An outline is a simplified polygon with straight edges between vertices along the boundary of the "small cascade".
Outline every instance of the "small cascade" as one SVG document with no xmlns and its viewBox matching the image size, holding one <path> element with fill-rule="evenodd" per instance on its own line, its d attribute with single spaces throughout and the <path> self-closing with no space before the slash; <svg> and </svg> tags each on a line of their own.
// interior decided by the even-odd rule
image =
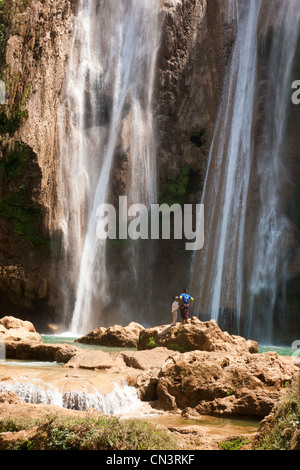
<svg viewBox="0 0 300 470">
<path fill-rule="evenodd" d="M 32 404 L 54 405 L 60 407 L 68 409 L 83 411 L 94 409 L 107 415 L 125 415 L 133 411 L 138 411 L 142 408 L 143 404 L 139 399 L 135 388 L 124 385 L 116 384 L 112 392 L 105 395 L 100 393 L 95 389 L 94 393 L 75 390 L 71 391 L 61 392 L 51 384 L 47 384 L 40 380 L 35 383 L 23 381 L 5 382 L 0 383 L 0 393 L 4 393 L 10 391 L 16 394 L 22 402 Z"/>
<path fill-rule="evenodd" d="M 35 404 L 54 405 L 62 407 L 63 403 L 62 396 L 55 387 L 47 385 L 47 388 L 41 384 L 36 383 L 22 382 L 14 381 L 16 382 L 4 382 L 0 383 L 0 392 L 3 393 L 8 392 L 12 392 L 16 394 L 22 402 L 31 404 Z"/>
</svg>

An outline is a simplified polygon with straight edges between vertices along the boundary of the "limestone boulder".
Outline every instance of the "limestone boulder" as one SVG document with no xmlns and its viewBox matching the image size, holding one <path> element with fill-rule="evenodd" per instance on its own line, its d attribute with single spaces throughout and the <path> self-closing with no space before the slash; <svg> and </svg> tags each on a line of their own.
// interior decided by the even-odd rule
<svg viewBox="0 0 300 470">
<path fill-rule="evenodd" d="M 144 330 L 143 326 L 135 322 L 131 322 L 130 324 L 125 327 L 119 325 L 115 325 L 108 328 L 101 327 L 92 331 L 84 336 L 77 339 L 77 342 L 86 344 L 103 346 L 112 347 L 122 347 L 136 348 L 138 343 L 139 339 L 140 332 Z"/>
<path fill-rule="evenodd" d="M 205 352 L 200 350 L 186 353 L 173 355 L 165 362 L 157 377 L 157 386 L 153 394 L 156 398 L 156 407 L 165 410 L 173 410 L 191 408 L 204 415 L 243 416 L 253 416 L 262 417 L 267 415 L 274 405 L 285 392 L 287 385 L 291 383 L 299 370 L 290 357 L 284 357 L 272 352 L 261 354 L 231 354 L 224 351 Z"/>
<path fill-rule="evenodd" d="M 105 351 L 86 350 L 88 351 L 83 351 L 73 356 L 65 365 L 65 367 L 73 368 L 94 369 L 92 370 L 100 369 L 98 370 L 106 369 L 110 369 L 116 367 L 124 366 L 124 363 L 121 357 L 117 355 L 104 352 Z"/>
<path fill-rule="evenodd" d="M 78 354 L 81 350 L 77 347 L 72 345 L 64 344 L 51 344 L 24 342 L 20 342 L 12 341 L 5 344 L 6 359 L 29 360 L 33 361 L 50 362 L 67 363 L 74 355 Z"/>
<path fill-rule="evenodd" d="M 28 360 L 37 361 L 46 361 L 62 363 L 68 362 L 73 356 L 81 351 L 78 346 L 66 344 L 44 344 L 41 336 L 36 330 L 34 326 L 31 322 L 21 320 L 11 316 L 6 316 L 0 319 L 0 346 L 4 344 L 4 351 L 2 347 L 1 352 L 5 354 L 6 359 Z"/>
<path fill-rule="evenodd" d="M 167 325 L 142 330 L 139 335 L 138 350 L 152 349 L 159 346 L 164 347 L 182 352 L 186 352 L 195 350 L 206 351 L 224 351 L 234 353 L 258 353 L 258 345 L 255 341 L 247 340 L 241 336 L 231 335 L 227 332 L 220 329 L 215 320 L 211 320 L 206 322 L 201 322 L 197 317 L 193 317 L 186 325 L 179 324 L 175 327 Z"/>
<path fill-rule="evenodd" d="M 6 316 L 0 319 L 0 342 L 4 342 L 6 344 L 12 342 L 25 342 L 34 344 L 38 344 L 42 343 L 42 339 L 39 333 L 35 329 L 34 325 L 28 321 L 24 321 L 14 317 L 10 316 Z"/>
<path fill-rule="evenodd" d="M 121 353 L 125 363 L 129 367 L 131 367 L 142 370 L 146 370 L 158 368 L 161 368 L 167 359 L 177 353 L 169 350 L 167 348 L 159 347 L 152 350 L 136 351 L 126 351 Z"/>
</svg>

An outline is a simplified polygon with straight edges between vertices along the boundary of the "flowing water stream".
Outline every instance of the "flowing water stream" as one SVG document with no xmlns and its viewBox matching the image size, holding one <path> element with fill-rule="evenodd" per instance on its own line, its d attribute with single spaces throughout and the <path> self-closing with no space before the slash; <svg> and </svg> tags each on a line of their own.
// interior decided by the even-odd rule
<svg viewBox="0 0 300 470">
<path fill-rule="evenodd" d="M 177 414 L 164 412 L 154 409 L 147 403 L 139 400 L 136 389 L 125 384 L 115 383 L 113 387 L 111 382 L 108 391 L 104 393 L 91 385 L 87 386 L 86 380 L 102 373 L 91 371 L 82 371 L 83 376 L 78 372 L 68 374 L 66 380 L 66 374 L 59 364 L 25 362 L 21 361 L 0 361 L 0 388 L 0 393 L 12 392 L 18 396 L 21 402 L 29 404 L 42 405 L 51 405 L 62 408 L 80 411 L 95 410 L 106 415 L 117 416 L 122 419 L 131 418 L 146 419 L 151 422 L 167 428 L 194 426 L 198 428 L 207 435 L 218 435 L 220 439 L 235 433 L 241 435 L 255 433 L 259 424 L 258 420 L 245 418 L 222 418 L 207 416 L 201 416 L 197 419 L 189 419 L 181 417 L 180 410 Z M 108 380 L 104 372 L 103 381 Z M 5 378 L 1 377 L 2 372 Z M 60 381 L 59 377 L 64 379 Z"/>
<path fill-rule="evenodd" d="M 70 329 L 74 334 L 83 334 L 98 326 L 102 310 L 110 302 L 110 289 L 108 283 L 108 271 L 106 255 L 106 240 L 98 240 L 96 230 L 98 221 L 97 210 L 102 203 L 114 202 L 112 170 L 121 165 L 121 170 L 125 167 L 128 204 L 139 203 L 149 205 L 156 198 L 156 163 L 152 111 L 152 95 L 156 56 L 159 43 L 158 2 L 145 0 L 121 0 L 117 2 L 88 0 L 81 0 L 77 16 L 74 37 L 70 55 L 67 87 L 60 117 L 61 153 L 61 175 L 63 210 L 62 225 L 68 262 L 67 269 L 72 292 L 65 285 L 65 312 L 73 311 Z M 138 253 L 132 249 L 127 259 L 134 269 L 138 264 Z M 122 180 L 117 188 L 122 196 Z M 76 297 L 75 306 L 69 300 Z"/>
<path fill-rule="evenodd" d="M 39 379 L 27 381 L 26 378 L 22 381 L 17 380 L 0 382 L 0 393 L 12 392 L 17 395 L 23 403 L 52 405 L 64 408 L 82 411 L 93 409 L 101 413 L 108 415 L 120 415 L 125 416 L 133 411 L 138 414 L 143 407 L 143 403 L 139 399 L 135 388 L 124 385 L 116 384 L 112 392 L 105 394 L 99 393 L 96 389 L 90 392 L 78 390 L 61 391 L 54 386 Z"/>
<path fill-rule="evenodd" d="M 258 0 L 249 1 L 243 0 L 236 5 L 237 36 L 223 92 L 223 100 L 220 109 L 211 150 L 203 197 L 206 215 L 206 242 L 203 250 L 194 257 L 192 269 L 192 291 L 199 300 L 196 311 L 203 317 L 216 319 L 225 329 L 258 340 L 264 344 L 272 344 L 275 329 L 279 330 L 285 328 L 283 323 L 275 325 L 275 311 L 284 323 L 285 303 L 284 289 L 288 278 L 288 263 L 290 255 L 297 240 L 293 239 L 295 230 L 292 221 L 287 217 L 286 205 L 291 190 L 293 169 L 291 158 L 295 150 L 288 147 L 291 126 L 291 87 L 299 54 L 300 20 L 300 6 L 298 1 Z"/>
</svg>

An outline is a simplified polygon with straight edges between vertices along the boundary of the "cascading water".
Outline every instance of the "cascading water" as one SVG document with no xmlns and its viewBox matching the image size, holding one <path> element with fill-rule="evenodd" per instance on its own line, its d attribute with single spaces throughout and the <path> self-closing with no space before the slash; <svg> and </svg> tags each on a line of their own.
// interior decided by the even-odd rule
<svg viewBox="0 0 300 470">
<path fill-rule="evenodd" d="M 300 6 L 297 0 L 280 1 L 276 0 L 244 0 L 236 3 L 237 36 L 223 92 L 223 97 L 213 140 L 203 196 L 206 216 L 205 224 L 206 242 L 202 251 L 195 254 L 192 268 L 191 283 L 194 296 L 199 298 L 196 308 L 201 317 L 216 319 L 223 326 L 234 332 L 256 339 L 266 344 L 273 342 L 275 305 L 287 279 L 287 264 L 290 254 L 289 238 L 293 230 L 293 224 L 286 214 L 287 187 L 291 182 L 291 163 L 288 156 L 288 127 L 291 123 L 291 88 L 299 46 L 300 22 Z"/>
<path fill-rule="evenodd" d="M 102 413 L 109 415 L 113 415 L 120 414 L 124 415 L 134 411 L 138 411 L 142 409 L 143 404 L 139 399 L 135 388 L 124 385 L 116 384 L 112 392 L 105 395 L 101 394 L 95 389 L 94 393 L 89 393 L 81 391 L 73 391 L 61 392 L 55 387 L 40 380 L 35 383 L 23 381 L 5 382 L 0 383 L 0 393 L 11 392 L 16 394 L 22 402 L 27 403 L 36 404 L 53 405 L 69 409 L 75 409 L 80 411 L 84 411 L 90 409 L 94 409 Z"/>
<path fill-rule="evenodd" d="M 102 204 L 110 202 L 112 183 L 112 173 L 117 158 L 125 160 L 128 166 L 126 172 L 128 204 L 138 203 L 149 204 L 156 200 L 156 170 L 152 107 L 152 95 L 156 57 L 159 44 L 158 2 L 153 0 L 121 0 L 117 2 L 89 0 L 81 0 L 76 20 L 76 26 L 70 55 L 68 81 L 60 117 L 62 204 L 62 223 L 67 261 L 68 284 L 74 287 L 72 293 L 65 285 L 66 297 L 65 310 L 68 314 L 74 308 L 70 329 L 75 335 L 85 333 L 101 324 L 101 312 L 110 301 L 110 289 L 107 265 L 107 241 L 97 239 L 96 229 L 98 221 L 97 208 Z M 133 250 L 131 258 L 136 265 L 137 260 Z M 76 298 L 75 307 L 70 300 Z"/>
<path fill-rule="evenodd" d="M 261 132 L 262 136 L 256 147 L 257 157 L 257 171 L 259 179 L 260 208 L 253 242 L 254 248 L 250 267 L 249 286 L 249 302 L 247 308 L 246 330 L 269 344 L 272 340 L 272 332 L 274 321 L 275 306 L 279 288 L 284 291 L 284 286 L 288 276 L 288 263 L 290 247 L 290 239 L 293 229 L 291 221 L 285 213 L 285 199 L 288 193 L 287 188 L 291 182 L 290 174 L 291 170 L 291 164 L 288 157 L 288 135 L 289 119 L 291 103 L 291 88 L 295 63 L 298 59 L 300 32 L 300 9 L 299 2 L 290 1 L 288 2 L 274 2 L 265 9 L 266 32 L 265 30 L 266 42 L 262 46 L 262 55 L 266 52 L 267 67 L 265 96 L 260 102 L 264 117 Z M 275 24 L 272 30 L 267 30 L 275 19 Z M 285 307 L 283 303 L 282 315 Z"/>
</svg>

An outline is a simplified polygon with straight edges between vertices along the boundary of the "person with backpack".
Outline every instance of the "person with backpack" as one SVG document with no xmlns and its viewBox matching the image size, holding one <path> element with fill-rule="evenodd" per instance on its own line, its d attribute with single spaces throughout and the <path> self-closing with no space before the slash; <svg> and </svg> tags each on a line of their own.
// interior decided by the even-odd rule
<svg viewBox="0 0 300 470">
<path fill-rule="evenodd" d="M 182 303 L 181 308 L 180 306 L 182 320 L 182 324 L 188 323 L 187 322 L 189 318 L 189 308 L 190 302 L 194 302 L 194 298 L 190 295 L 188 294 L 188 290 L 186 289 L 185 288 L 183 292 L 179 297 Z"/>
</svg>

